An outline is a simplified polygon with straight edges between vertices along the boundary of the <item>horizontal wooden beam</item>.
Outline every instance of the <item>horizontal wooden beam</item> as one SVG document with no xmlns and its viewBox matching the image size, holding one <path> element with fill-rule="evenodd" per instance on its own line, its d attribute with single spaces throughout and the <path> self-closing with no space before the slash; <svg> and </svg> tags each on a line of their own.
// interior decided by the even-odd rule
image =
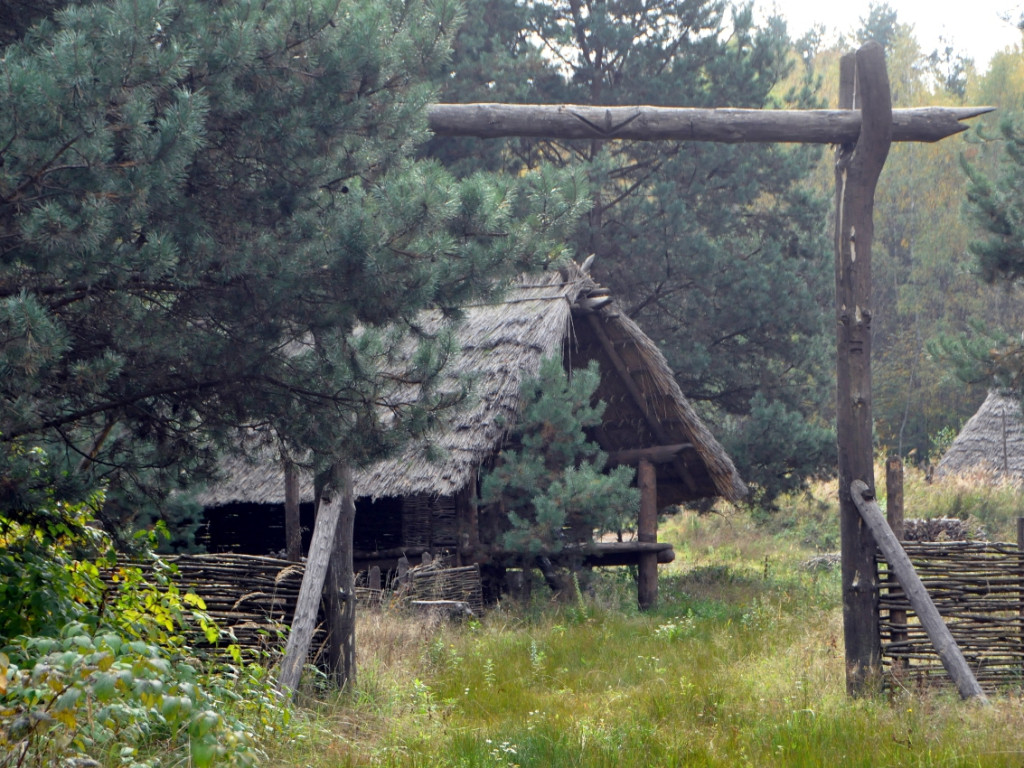
<svg viewBox="0 0 1024 768">
<path fill-rule="evenodd" d="M 692 443 L 678 443 L 680 444 L 621 450 L 608 453 L 608 464 L 613 465 L 637 465 L 642 458 L 655 463 L 667 463 L 672 461 L 683 451 L 694 447 Z"/>
<path fill-rule="evenodd" d="M 857 110 L 805 110 L 709 109 L 638 106 L 528 105 L 492 103 L 433 104 L 427 109 L 430 130 L 440 136 L 523 137 L 562 139 L 604 139 L 710 141 L 730 143 L 751 142 L 842 144 L 856 141 L 860 133 L 861 115 Z M 892 110 L 893 141 L 903 142 L 914 141 L 933 142 L 965 130 L 962 121 L 993 111 L 995 107 L 927 107 Z"/>
</svg>

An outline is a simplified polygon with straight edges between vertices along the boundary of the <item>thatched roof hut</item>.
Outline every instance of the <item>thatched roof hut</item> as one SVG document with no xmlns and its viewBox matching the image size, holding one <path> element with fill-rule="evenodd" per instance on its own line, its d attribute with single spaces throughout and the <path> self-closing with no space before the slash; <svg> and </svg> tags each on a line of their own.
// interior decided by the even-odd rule
<svg viewBox="0 0 1024 768">
<path fill-rule="evenodd" d="M 936 467 L 936 476 L 953 476 L 976 472 L 986 473 L 996 478 L 1013 482 L 1024 482 L 1024 424 L 1019 397 L 1015 394 L 992 390 L 974 416 L 970 418 Z"/>
<path fill-rule="evenodd" d="M 461 352 L 450 368 L 453 378 L 472 371 L 475 389 L 467 405 L 450 413 L 442 429 L 411 445 L 397 455 L 355 473 L 355 493 L 364 503 L 384 499 L 449 499 L 475 488 L 476 472 L 496 455 L 520 407 L 520 384 L 538 373 L 542 357 L 560 355 L 569 368 L 585 367 L 592 358 L 598 361 L 602 377 L 596 396 L 607 403 L 602 423 L 593 435 L 614 462 L 636 464 L 638 453 L 657 447 L 657 502 L 659 507 L 706 497 L 740 498 L 747 492 L 733 464 L 685 398 L 658 347 L 584 271 L 574 265 L 569 269 L 522 277 L 497 302 L 468 307 L 456 332 Z M 223 481 L 206 489 L 197 499 L 207 508 L 235 504 L 283 505 L 285 491 L 284 470 L 277 460 L 260 463 L 239 457 L 223 462 Z M 308 477 L 301 479 L 299 493 L 302 502 L 313 502 L 313 484 Z M 426 314 L 417 319 L 427 331 L 442 324 L 442 317 Z M 403 533 L 401 545 L 409 544 L 409 536 Z"/>
<path fill-rule="evenodd" d="M 640 542 L 594 543 L 588 547 L 588 562 L 599 564 L 641 563 L 641 570 L 654 568 L 653 558 L 670 563 L 674 556 L 670 544 L 656 542 L 656 509 L 709 496 L 736 501 L 747 492 L 732 462 L 683 396 L 661 351 L 578 265 L 567 269 L 523 277 L 499 301 L 468 307 L 456 332 L 461 350 L 450 366 L 453 388 L 471 371 L 474 388 L 468 401 L 444 416 L 441 427 L 394 457 L 355 472 L 356 511 L 354 541 L 357 564 L 391 566 L 397 557 L 454 552 L 466 563 L 500 557 L 500 531 L 504 524 L 495 508 L 476 509 L 477 473 L 494 461 L 520 409 L 520 383 L 538 374 L 543 357 L 559 355 L 568 369 L 585 367 L 596 358 L 602 377 L 595 396 L 607 403 L 602 421 L 592 434 L 613 463 L 642 467 L 647 479 L 640 483 L 648 530 L 639 522 Z M 215 551 L 268 552 L 283 544 L 285 498 L 285 470 L 279 459 L 266 453 L 262 462 L 238 456 L 222 462 L 223 480 L 206 488 L 197 500 L 206 508 L 208 525 L 201 533 L 201 542 Z M 311 477 L 299 477 L 298 492 L 302 530 L 311 530 L 313 491 Z M 439 315 L 425 313 L 416 320 L 428 332 L 447 322 Z"/>
</svg>

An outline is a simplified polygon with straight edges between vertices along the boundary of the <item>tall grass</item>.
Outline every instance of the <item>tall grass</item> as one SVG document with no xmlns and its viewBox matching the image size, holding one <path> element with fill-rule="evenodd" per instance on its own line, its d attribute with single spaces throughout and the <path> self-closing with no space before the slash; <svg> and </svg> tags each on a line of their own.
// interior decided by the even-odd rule
<svg viewBox="0 0 1024 768">
<path fill-rule="evenodd" d="M 796 501 L 792 524 L 758 520 L 744 513 L 676 516 L 663 526 L 663 536 L 676 543 L 677 561 L 662 568 L 658 609 L 643 615 L 635 610 L 635 587 L 627 569 L 601 571 L 591 590 L 567 604 L 536 597 L 530 605 L 502 605 L 478 621 L 450 624 L 398 613 L 364 613 L 359 625 L 360 679 L 354 690 L 341 695 L 311 696 L 305 739 L 272 747 L 272 766 L 524 766 L 1018 766 L 1024 763 L 1024 717 L 1019 694 L 1004 694 L 988 709 L 960 702 L 950 690 L 903 691 L 858 699 L 846 697 L 838 575 L 834 570 L 809 571 L 801 564 L 818 549 L 826 513 L 807 499 Z M 822 520 L 811 525 L 796 520 L 799 511 L 819 513 Z"/>
</svg>

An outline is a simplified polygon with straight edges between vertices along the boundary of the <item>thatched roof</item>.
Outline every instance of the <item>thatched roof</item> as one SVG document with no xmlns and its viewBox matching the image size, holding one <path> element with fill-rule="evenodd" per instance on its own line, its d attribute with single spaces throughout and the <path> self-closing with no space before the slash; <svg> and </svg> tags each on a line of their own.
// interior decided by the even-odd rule
<svg viewBox="0 0 1024 768">
<path fill-rule="evenodd" d="M 658 445 L 688 444 L 676 461 L 658 466 L 660 504 L 712 496 L 736 500 L 747 492 L 732 462 L 684 398 L 660 350 L 588 275 L 576 267 L 520 278 L 498 303 L 468 307 L 456 333 L 462 351 L 450 369 L 453 377 L 472 372 L 475 390 L 466 407 L 452 411 L 444 428 L 413 444 L 398 455 L 357 472 L 354 480 L 357 496 L 377 498 L 422 494 L 449 496 L 466 487 L 476 472 L 499 448 L 520 407 L 520 382 L 537 374 L 542 358 L 559 354 L 574 367 L 585 366 L 590 359 L 598 359 L 603 379 L 596 395 L 608 404 L 596 437 L 607 452 Z M 224 481 L 207 489 L 198 499 L 206 507 L 241 502 L 281 504 L 284 498 L 283 471 L 278 462 L 257 463 L 236 457 L 223 462 Z M 307 477 L 299 484 L 302 501 L 313 501 L 312 482 Z M 427 330 L 441 325 L 440 316 L 422 315 L 420 324 Z M 618 358 L 618 370 L 610 355 Z"/>
<path fill-rule="evenodd" d="M 951 476 L 980 471 L 990 474 L 1000 479 L 1024 483 L 1024 421 L 1018 396 L 1014 394 L 991 391 L 977 412 L 969 419 L 936 468 L 936 476 Z"/>
</svg>

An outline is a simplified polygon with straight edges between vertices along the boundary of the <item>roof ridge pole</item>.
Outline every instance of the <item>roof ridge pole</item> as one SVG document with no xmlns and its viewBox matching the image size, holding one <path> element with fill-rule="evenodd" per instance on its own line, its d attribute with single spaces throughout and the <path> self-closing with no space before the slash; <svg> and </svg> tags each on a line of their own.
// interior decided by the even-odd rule
<svg viewBox="0 0 1024 768">
<path fill-rule="evenodd" d="M 882 46 L 873 40 L 840 61 L 840 108 L 861 110 L 861 131 L 855 142 L 838 145 L 835 162 L 836 198 L 835 246 L 836 252 L 837 391 L 837 430 L 841 542 L 842 589 L 847 691 L 854 696 L 881 690 L 881 646 L 878 607 L 878 581 L 875 540 L 859 512 L 851 494 L 851 483 L 859 479 L 874 494 L 870 358 L 871 332 L 871 258 L 874 191 L 890 147 L 892 135 L 892 111 L 890 89 Z"/>
</svg>

